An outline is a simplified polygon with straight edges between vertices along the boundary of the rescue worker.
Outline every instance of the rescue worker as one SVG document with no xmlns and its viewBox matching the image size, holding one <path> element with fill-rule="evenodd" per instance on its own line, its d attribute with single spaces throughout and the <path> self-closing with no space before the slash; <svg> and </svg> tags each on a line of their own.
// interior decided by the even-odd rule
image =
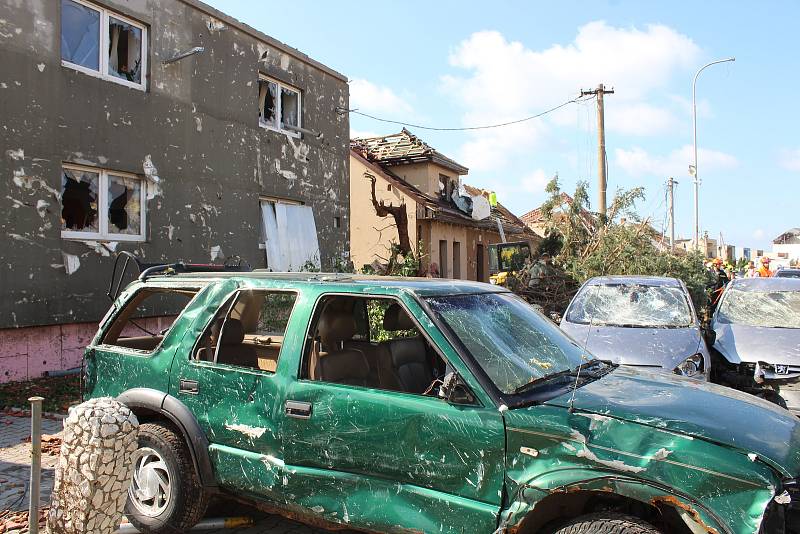
<svg viewBox="0 0 800 534">
<path fill-rule="evenodd" d="M 759 277 L 773 277 L 773 271 L 769 269 L 770 261 L 770 257 L 762 257 L 760 261 L 760 266 L 758 270 Z"/>
<path fill-rule="evenodd" d="M 714 310 L 723 292 L 725 287 L 730 280 L 728 273 L 723 268 L 722 259 L 716 258 L 712 261 L 713 267 L 713 272 L 715 276 L 715 280 L 710 298 L 711 302 L 711 310 Z"/>
<path fill-rule="evenodd" d="M 529 287 L 533 287 L 541 285 L 545 282 L 547 278 L 554 275 L 555 271 L 550 254 L 545 252 L 541 254 L 539 258 L 530 269 Z"/>
<path fill-rule="evenodd" d="M 759 275 L 758 271 L 755 267 L 755 265 L 753 261 L 751 261 L 753 260 L 749 261 L 744 275 L 745 278 L 750 278 L 759 277 Z"/>
</svg>

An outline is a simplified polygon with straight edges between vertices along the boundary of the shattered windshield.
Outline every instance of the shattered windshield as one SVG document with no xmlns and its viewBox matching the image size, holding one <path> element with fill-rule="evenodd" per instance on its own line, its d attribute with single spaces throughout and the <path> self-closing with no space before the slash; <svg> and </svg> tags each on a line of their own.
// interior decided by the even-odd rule
<svg viewBox="0 0 800 534">
<path fill-rule="evenodd" d="M 569 310 L 567 321 L 572 323 L 614 326 L 641 327 L 687 327 L 693 323 L 692 314 L 685 294 L 681 288 L 675 287 L 626 284 L 590 285 L 579 293 Z"/>
<path fill-rule="evenodd" d="M 720 322 L 754 326 L 778 328 L 800 328 L 800 291 L 744 291 L 732 287 L 728 289 L 719 309 L 717 318 Z"/>
<path fill-rule="evenodd" d="M 480 294 L 437 297 L 427 299 L 432 309 L 450 328 L 498 388 L 505 394 L 515 393 L 518 389 L 534 380 L 553 374 L 572 370 L 592 358 L 573 342 L 555 325 L 518 297 L 502 293 L 484 293 Z"/>
</svg>

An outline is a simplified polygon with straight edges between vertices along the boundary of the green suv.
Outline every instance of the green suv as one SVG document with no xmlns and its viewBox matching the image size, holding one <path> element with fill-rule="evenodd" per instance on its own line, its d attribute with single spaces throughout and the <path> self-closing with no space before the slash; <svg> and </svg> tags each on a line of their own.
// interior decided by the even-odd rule
<svg viewBox="0 0 800 534">
<path fill-rule="evenodd" d="M 595 359 L 538 312 L 502 287 L 464 281 L 267 272 L 178 273 L 150 268 L 118 296 L 86 351 L 84 376 L 88 397 L 113 396 L 132 408 L 142 424 L 125 514 L 144 532 L 181 532 L 200 520 L 212 495 L 222 493 L 309 523 L 379 532 L 514 533 L 797 533 L 800 465 L 800 420 L 775 405 L 730 389 L 646 370 L 620 367 Z"/>
</svg>

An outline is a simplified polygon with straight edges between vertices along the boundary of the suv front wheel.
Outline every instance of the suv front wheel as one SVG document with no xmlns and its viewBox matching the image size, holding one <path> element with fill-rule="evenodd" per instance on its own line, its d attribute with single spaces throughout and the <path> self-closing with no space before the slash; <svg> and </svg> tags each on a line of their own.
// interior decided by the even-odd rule
<svg viewBox="0 0 800 534">
<path fill-rule="evenodd" d="M 636 517 L 615 513 L 596 513 L 579 517 L 570 521 L 553 531 L 553 534 L 660 534 L 662 533 L 653 526 Z"/>
<path fill-rule="evenodd" d="M 184 441 L 171 427 L 158 423 L 144 423 L 139 426 L 138 448 L 133 457 L 133 473 L 124 514 L 139 531 L 157 534 L 182 532 L 194 526 L 204 515 L 208 504 L 209 496 L 200 484 Z"/>
</svg>

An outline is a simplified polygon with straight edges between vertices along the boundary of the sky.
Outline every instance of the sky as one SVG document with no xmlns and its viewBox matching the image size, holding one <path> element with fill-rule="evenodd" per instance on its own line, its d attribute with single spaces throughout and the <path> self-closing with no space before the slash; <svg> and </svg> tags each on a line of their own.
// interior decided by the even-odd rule
<svg viewBox="0 0 800 534">
<path fill-rule="evenodd" d="M 666 180 L 675 177 L 676 237 L 693 237 L 693 185 L 687 169 L 692 160 L 692 78 L 699 68 L 710 61 L 733 56 L 737 61 L 711 66 L 699 76 L 697 87 L 698 168 L 700 179 L 700 221 L 702 230 L 738 247 L 771 249 L 771 240 L 789 228 L 800 226 L 800 136 L 796 133 L 800 120 L 800 73 L 796 51 L 800 1 L 637 1 L 607 0 L 566 2 L 378 1 L 339 1 L 205 0 L 218 9 L 294 47 L 347 76 L 350 81 L 350 107 L 378 117 L 432 127 L 459 127 L 495 124 L 531 116 L 568 101 L 602 83 L 616 91 L 604 97 L 609 200 L 617 189 L 644 186 L 646 197 L 636 208 L 658 231 L 667 226 Z M 579 181 L 588 181 L 593 210 L 597 208 L 597 104 L 592 100 L 571 104 L 538 119 L 507 127 L 474 131 L 439 132 L 407 127 L 412 133 L 469 168 L 465 183 L 497 192 L 499 201 L 519 215 L 537 207 L 547 198 L 543 188 L 556 173 L 565 192 L 572 192 Z M 399 131 L 401 127 L 351 114 L 351 136 L 387 135 Z"/>
</svg>

